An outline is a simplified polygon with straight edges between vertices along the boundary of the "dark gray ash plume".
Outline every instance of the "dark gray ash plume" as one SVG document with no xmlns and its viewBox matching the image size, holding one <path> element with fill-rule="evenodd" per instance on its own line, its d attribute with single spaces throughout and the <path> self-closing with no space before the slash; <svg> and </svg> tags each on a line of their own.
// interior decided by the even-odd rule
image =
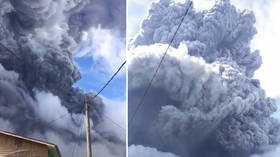
<svg viewBox="0 0 280 157">
<path fill-rule="evenodd" d="M 81 126 L 77 120 L 77 115 L 82 114 L 85 94 L 88 94 L 91 106 L 91 116 L 97 136 L 93 139 L 101 143 L 107 140 L 107 145 L 116 145 L 119 147 L 124 147 L 124 142 L 118 137 L 105 131 L 98 127 L 104 120 L 103 116 L 104 112 L 104 104 L 102 98 L 98 97 L 93 101 L 94 93 L 86 93 L 82 90 L 78 88 L 74 88 L 73 84 L 81 78 L 81 74 L 72 57 L 72 53 L 79 43 L 83 32 L 87 31 L 92 27 L 96 27 L 99 25 L 103 28 L 114 29 L 124 35 L 125 31 L 125 0 L 114 1 L 108 0 L 103 1 L 97 0 L 37 0 L 39 1 L 29 0 L 20 1 L 16 0 L 0 0 L 0 112 L 0 121 L 8 121 L 15 132 L 24 135 L 29 135 L 35 132 L 39 134 L 45 135 L 49 132 L 55 132 L 63 137 L 63 140 L 74 141 L 80 141 L 84 139 L 76 134 L 77 130 L 73 130 L 70 126 L 61 129 L 59 125 L 48 125 L 48 122 L 58 117 L 47 117 L 41 116 L 45 111 L 38 112 L 37 108 L 43 104 L 52 106 L 53 101 L 48 104 L 42 102 L 45 97 L 49 96 L 51 100 L 55 100 L 56 104 L 62 108 L 63 112 L 73 117 L 69 119 L 74 128 Z M 124 148 L 121 148 L 116 156 L 124 154 Z M 113 3 L 114 9 L 108 6 L 109 3 Z"/>
<path fill-rule="evenodd" d="M 248 157 L 252 154 L 264 153 L 268 147 L 279 144 L 280 122 L 270 116 L 277 108 L 274 99 L 266 97 L 264 90 L 260 88 L 260 82 L 253 78 L 254 73 L 261 65 L 261 57 L 258 51 L 251 52 L 250 42 L 256 33 L 254 13 L 247 10 L 238 10 L 227 0 L 218 0 L 211 10 L 197 11 L 191 8 L 180 29 L 174 41 L 144 102 L 131 125 L 129 131 L 129 145 L 143 145 L 147 147 L 153 147 L 164 152 L 170 152 L 182 157 Z M 128 77 L 128 95 L 129 113 L 128 117 L 132 116 L 148 84 L 182 17 L 190 2 L 179 3 L 172 0 L 161 0 L 152 4 L 148 18 L 143 21 L 141 33 L 130 44 L 130 55 Z"/>
</svg>

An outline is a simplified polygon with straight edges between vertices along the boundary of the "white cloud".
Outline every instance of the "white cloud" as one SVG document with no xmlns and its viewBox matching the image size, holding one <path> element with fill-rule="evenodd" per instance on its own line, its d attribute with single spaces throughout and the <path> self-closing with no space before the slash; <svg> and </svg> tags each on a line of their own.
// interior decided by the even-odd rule
<svg viewBox="0 0 280 157">
<path fill-rule="evenodd" d="M 177 156 L 171 153 L 161 152 L 154 148 L 149 147 L 145 147 L 141 145 L 131 145 L 130 147 L 129 145 L 128 152 L 128 156 L 131 157 L 177 157 Z"/>
<path fill-rule="evenodd" d="M 104 101 L 105 107 L 104 119 L 104 123 L 100 124 L 100 127 L 104 129 L 112 132 L 122 139 L 124 141 L 125 141 L 126 135 L 126 100 L 115 100 L 109 99 L 105 97 L 101 96 L 103 101 Z"/>
<path fill-rule="evenodd" d="M 257 20 L 256 26 L 258 30 L 258 34 L 255 37 L 252 43 L 252 47 L 255 49 L 259 49 L 261 53 L 263 61 L 262 67 L 256 72 L 255 77 L 259 79 L 261 83 L 261 85 L 265 90 L 268 96 L 273 97 L 280 96 L 280 84 L 279 82 L 280 78 L 280 74 L 278 71 L 280 64 L 279 60 L 280 56 L 279 50 L 280 32 L 279 30 L 280 26 L 279 16 L 280 12 L 279 7 L 280 9 L 280 0 L 275 0 L 267 1 L 267 5 L 263 5 L 262 0 L 258 3 L 254 3 L 253 7 Z"/>
<path fill-rule="evenodd" d="M 38 106 L 33 106 L 36 114 L 45 122 L 49 122 L 52 120 L 56 120 L 52 124 L 58 128 L 67 130 L 80 137 L 85 137 L 85 131 L 79 132 L 81 126 L 74 124 L 73 120 L 81 124 L 82 129 L 85 128 L 84 115 L 80 114 L 70 114 L 64 106 L 62 106 L 59 97 L 52 95 L 54 94 L 43 92 L 36 92 L 35 98 L 38 102 Z M 105 113 L 104 122 L 98 124 L 97 129 L 115 136 L 120 138 L 124 143 L 125 139 L 126 131 L 120 128 L 116 125 L 120 125 L 124 129 L 126 124 L 125 118 L 126 106 L 125 101 L 117 100 L 111 100 L 102 96 L 102 100 L 104 101 L 105 105 Z M 38 132 L 33 132 L 31 137 L 39 139 L 44 138 L 44 140 L 49 141 L 58 145 L 61 151 L 64 156 L 71 156 L 75 144 L 76 146 L 76 150 L 74 154 L 77 155 L 85 156 L 86 145 L 85 141 L 80 141 L 79 145 L 76 141 L 70 141 L 66 142 L 63 137 L 56 132 L 51 130 L 50 130 L 43 135 Z M 93 137 L 96 136 L 102 139 L 93 143 L 92 148 L 96 156 L 101 156 L 112 157 L 123 156 L 124 146 L 113 142 L 109 141 L 100 135 L 96 131 L 92 129 L 91 132 Z M 4 125 L 6 130 L 11 130 L 12 128 L 8 122 L 0 119 L 0 124 Z M 91 120 L 91 124 L 94 125 L 94 124 Z M 82 119 L 82 122 L 78 121 Z"/>
<path fill-rule="evenodd" d="M 67 141 L 67 144 L 65 141 L 62 137 L 62 136 L 57 133 L 52 131 L 48 131 L 45 135 L 41 135 L 41 134 L 37 132 L 30 136 L 33 138 L 42 139 L 40 138 L 44 137 L 43 141 L 48 141 L 57 145 L 63 157 L 74 157 L 72 156 L 78 157 L 82 157 L 86 156 L 86 141 L 79 141 L 79 143 L 76 141 Z M 97 141 L 92 143 L 92 148 L 93 156 L 100 157 L 123 157 L 123 151 L 122 153 L 123 148 L 121 148 L 122 146 L 112 143 L 105 141 Z"/>
<path fill-rule="evenodd" d="M 254 77 L 260 80 L 261 86 L 266 92 L 267 96 L 275 98 L 280 96 L 280 85 L 279 81 L 280 79 L 280 75 L 277 71 L 280 66 L 279 57 L 280 59 L 280 53 L 278 53 L 278 43 L 280 40 L 280 30 L 279 32 L 280 25 L 280 21 L 278 16 L 280 13 L 280 0 L 272 0 L 268 1 L 260 0 L 251 1 L 247 0 L 230 0 L 237 8 L 242 9 L 246 9 L 253 10 L 255 14 L 256 20 L 256 27 L 258 32 L 252 41 L 251 45 L 253 50 L 259 49 L 262 57 L 263 64 L 260 69 L 257 70 Z M 207 9 L 215 0 L 195 0 L 194 5 L 196 8 L 196 3 L 203 9 Z"/>
<path fill-rule="evenodd" d="M 263 63 L 260 69 L 257 70 L 254 77 L 260 80 L 261 86 L 266 92 L 267 96 L 275 98 L 280 96 L 280 85 L 279 81 L 280 79 L 280 75 L 277 71 L 280 66 L 279 57 L 280 59 L 280 53 L 278 53 L 278 41 L 280 41 L 280 33 L 279 29 L 280 27 L 280 23 L 278 15 L 280 14 L 280 0 L 272 0 L 268 1 L 262 0 L 249 1 L 249 0 L 245 1 L 241 0 L 232 0 L 231 2 L 236 6 L 241 9 L 246 9 L 253 10 L 256 18 L 256 27 L 258 32 L 253 39 L 250 47 L 254 50 L 259 49 L 261 54 Z"/>
<path fill-rule="evenodd" d="M 96 28 L 91 28 L 88 32 L 84 32 L 82 39 L 82 41 L 79 47 L 74 53 L 74 57 L 87 57 L 92 56 L 94 62 L 102 66 L 97 68 L 95 66 L 94 70 L 98 69 L 103 72 L 105 72 L 111 74 L 115 72 L 124 61 L 125 60 L 125 56 L 126 46 L 125 39 L 122 38 L 119 33 L 115 32 L 112 30 L 106 29 L 102 29 L 100 27 Z M 126 72 L 122 69 L 122 73 Z"/>
<path fill-rule="evenodd" d="M 252 42 L 252 49 L 259 49 L 262 55 L 263 63 L 260 69 L 256 71 L 255 78 L 260 80 L 262 88 L 264 88 L 267 95 L 271 97 L 275 97 L 280 96 L 280 75 L 277 71 L 280 66 L 279 57 L 280 59 L 280 53 L 278 53 L 278 43 L 280 40 L 280 20 L 278 20 L 280 12 L 280 0 L 269 0 L 271 1 L 257 0 L 253 1 L 247 0 L 231 0 L 232 3 L 240 9 L 249 9 L 254 11 L 256 18 L 256 26 L 258 33 L 254 38 Z M 151 1 L 145 0 L 141 1 L 133 0 L 129 0 L 128 3 L 129 10 L 128 11 L 128 35 L 129 39 L 136 35 L 139 31 L 142 20 L 146 17 L 147 12 L 150 5 Z M 208 9 L 212 7 L 216 0 L 194 0 L 194 8 L 199 10 Z"/>
<path fill-rule="evenodd" d="M 274 146 L 273 148 L 269 148 L 272 149 L 272 150 L 260 155 L 253 155 L 250 157 L 279 157 L 280 151 L 280 146 Z"/>
<path fill-rule="evenodd" d="M 38 106 L 34 106 L 34 110 L 35 110 L 37 115 L 43 120 L 48 123 L 52 120 L 55 120 L 52 125 L 54 125 L 59 128 L 67 130 L 78 130 L 78 126 L 73 123 L 73 120 L 81 124 L 80 119 L 85 119 L 83 114 L 70 114 L 64 106 L 62 106 L 59 97 L 54 95 L 50 93 L 42 92 L 37 92 L 35 96 L 38 102 Z M 122 137 L 120 139 L 125 140 L 126 115 L 126 105 L 125 100 L 112 100 L 105 97 L 101 96 L 104 102 L 105 106 L 104 119 L 104 123 L 99 123 L 99 129 L 109 131 L 113 133 L 118 137 Z M 72 132 L 75 133 L 77 132 Z"/>
<path fill-rule="evenodd" d="M 140 29 L 140 28 L 142 21 L 146 16 L 148 12 L 148 9 L 150 5 L 154 0 L 129 0 L 128 2 L 127 0 L 128 6 L 128 11 L 127 9 L 128 14 L 127 19 L 127 38 L 130 39 L 134 37 L 138 32 Z"/>
<path fill-rule="evenodd" d="M 52 122 L 51 120 L 56 120 L 50 125 L 54 125 L 59 128 L 73 131 L 73 133 L 76 134 L 75 130 L 78 130 L 78 126 L 76 126 L 73 122 L 74 119 L 77 123 L 81 123 L 79 122 L 81 118 L 84 119 L 82 114 L 70 114 L 67 109 L 63 106 L 62 107 L 61 102 L 58 96 L 54 96 L 53 94 L 44 92 L 36 92 L 36 93 L 35 97 L 38 102 L 38 106 L 33 106 L 33 107 L 36 112 L 37 116 L 47 123 Z"/>
<path fill-rule="evenodd" d="M 209 9 L 215 4 L 215 0 L 194 0 L 193 3 L 194 8 L 197 10 L 204 10 Z"/>
</svg>

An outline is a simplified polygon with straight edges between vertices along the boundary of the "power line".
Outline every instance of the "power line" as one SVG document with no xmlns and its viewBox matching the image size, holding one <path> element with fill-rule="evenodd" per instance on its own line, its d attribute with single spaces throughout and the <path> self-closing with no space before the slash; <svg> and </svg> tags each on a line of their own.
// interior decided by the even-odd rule
<svg viewBox="0 0 280 157">
<path fill-rule="evenodd" d="M 127 61 L 125 60 L 118 69 L 111 77 L 104 85 L 99 91 L 92 99 L 94 99 L 105 89 L 114 78 L 120 71 L 126 63 Z M 5 49 L 11 54 L 17 58 L 19 60 L 21 60 L 19 56 L 18 56 L 10 49 L 1 43 L 0 44 L 4 49 Z"/>
<path fill-rule="evenodd" d="M 152 77 L 152 78 L 149 83 L 147 88 L 146 88 L 142 97 L 140 100 L 139 104 L 138 104 L 134 113 L 133 113 L 131 118 L 130 119 L 128 124 L 130 124 L 134 119 L 136 114 L 140 108 L 140 107 L 143 103 L 148 92 L 155 78 L 155 76 L 156 76 L 163 61 L 169 49 L 175 38 L 177 33 L 183 22 L 188 13 L 189 10 L 192 5 L 192 1 L 191 0 L 190 4 L 185 13 L 173 36 L 163 56 L 160 61 L 160 62 L 157 67 L 155 72 Z"/>
<path fill-rule="evenodd" d="M 125 60 L 117 70 L 111 77 L 104 85 L 99 91 L 92 99 L 93 100 L 107 87 L 114 78 L 120 71 L 126 63 L 127 61 Z M 19 60 L 21 60 L 19 56 L 15 54 L 12 50 L 7 47 L 0 42 L 0 46 L 1 46 L 5 49 L 11 54 L 17 58 Z M 62 115 L 57 118 L 50 121 L 45 125 L 47 125 L 51 126 L 52 124 L 53 123 L 65 117 L 70 114 L 67 113 L 67 114 Z M 117 122 L 114 121 L 110 118 L 104 114 L 104 117 L 108 119 L 114 124 L 120 128 L 124 130 L 125 130 L 124 128 L 120 126 Z M 74 108 L 76 107 L 74 106 L 70 108 L 67 109 L 70 110 Z"/>
<path fill-rule="evenodd" d="M 114 78 L 116 76 L 126 63 L 126 60 L 125 60 L 118 69 L 106 83 L 99 91 L 92 99 L 93 100 L 107 87 Z M 54 122 L 63 118 L 67 116 L 68 114 L 69 113 L 62 115 L 55 119 L 54 119 L 47 123 L 48 124 L 54 123 Z M 118 124 L 112 120 L 111 118 L 110 121 L 111 121 L 115 124 Z M 70 108 L 68 108 L 68 110 L 71 109 L 70 110 L 74 108 L 74 106 Z M 125 128 L 119 127 L 123 129 Z M 116 125 L 119 126 L 121 125 Z"/>
<path fill-rule="evenodd" d="M 125 60 L 118 69 L 106 83 L 101 89 L 92 99 L 94 99 L 105 89 L 114 78 L 119 72 L 126 63 L 128 61 Z"/>
<path fill-rule="evenodd" d="M 119 72 L 123 67 L 126 63 L 126 60 L 125 60 L 118 69 L 106 83 L 99 91 L 92 99 L 92 100 L 96 98 L 110 83 Z M 69 113 L 62 115 L 55 119 L 54 119 L 47 123 L 47 125 L 50 125 L 58 120 L 59 120 L 67 116 L 68 114 Z M 107 118 L 108 119 L 117 126 L 124 130 L 125 130 L 125 129 L 108 117 Z M 71 108 L 67 108 L 69 109 L 73 109 L 74 107 L 74 106 Z M 105 119 L 106 117 L 104 114 Z"/>
<path fill-rule="evenodd" d="M 105 114 L 103 114 L 104 118 L 108 119 L 110 121 L 116 126 L 125 131 L 127 129 L 124 128 L 119 124 L 113 120 L 108 116 Z M 46 124 L 46 125 L 50 126 L 54 125 L 51 123 L 53 123 L 63 118 L 64 118 L 69 115 L 68 113 L 63 115 L 62 115 L 55 119 L 54 119 Z"/>
<path fill-rule="evenodd" d="M 104 114 L 103 116 L 109 120 L 114 124 L 124 131 L 126 131 L 126 129 L 124 128 L 116 122 L 109 117 Z"/>
<path fill-rule="evenodd" d="M 76 149 L 77 145 L 78 145 L 76 141 L 74 144 L 74 147 L 71 154 L 71 157 L 75 157 L 74 156 Z M 78 134 L 78 138 L 80 136 L 82 129 L 84 125 L 83 124 L 85 123 L 81 124 L 81 126 L 79 127 Z M 82 122 L 83 116 L 81 116 L 80 119 L 80 124 Z"/>
<path fill-rule="evenodd" d="M 5 49 L 11 54 L 17 58 L 19 60 L 21 60 L 19 56 L 15 54 L 12 50 L 7 47 L 0 42 L 0 45 Z"/>
<path fill-rule="evenodd" d="M 105 89 L 114 78 L 116 76 L 126 63 L 127 61 L 125 60 L 118 69 L 111 77 L 104 85 L 99 91 L 92 99 L 94 99 Z M 19 60 L 21 60 L 19 56 L 18 56 L 10 49 L 1 43 L 0 44 L 4 49 L 5 49 L 11 54 L 17 58 Z"/>
<path fill-rule="evenodd" d="M 69 115 L 68 113 L 63 115 L 62 115 L 57 118 L 52 120 L 46 123 L 48 124 L 45 125 L 49 126 L 52 126 L 54 124 L 51 124 Z"/>
</svg>

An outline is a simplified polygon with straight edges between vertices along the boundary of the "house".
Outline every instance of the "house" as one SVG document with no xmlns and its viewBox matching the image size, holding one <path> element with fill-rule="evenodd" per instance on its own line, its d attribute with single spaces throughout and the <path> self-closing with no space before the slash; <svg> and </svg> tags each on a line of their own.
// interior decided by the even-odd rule
<svg viewBox="0 0 280 157">
<path fill-rule="evenodd" d="M 8 132 L 4 131 L 0 131 L 0 157 L 61 157 L 58 147 L 56 145 L 38 140 L 21 136 Z"/>
</svg>

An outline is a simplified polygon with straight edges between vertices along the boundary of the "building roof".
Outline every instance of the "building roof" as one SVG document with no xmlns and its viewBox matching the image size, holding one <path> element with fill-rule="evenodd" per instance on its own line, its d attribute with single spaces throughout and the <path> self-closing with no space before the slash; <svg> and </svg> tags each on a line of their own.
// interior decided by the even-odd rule
<svg viewBox="0 0 280 157">
<path fill-rule="evenodd" d="M 5 135 L 14 137 L 20 139 L 36 143 L 47 146 L 49 149 L 57 152 L 59 157 L 61 157 L 60 151 L 59 151 L 58 147 L 54 144 L 47 142 L 42 141 L 37 139 L 26 137 L 14 134 L 14 133 L 9 132 L 0 130 L 0 134 L 4 134 Z"/>
</svg>

